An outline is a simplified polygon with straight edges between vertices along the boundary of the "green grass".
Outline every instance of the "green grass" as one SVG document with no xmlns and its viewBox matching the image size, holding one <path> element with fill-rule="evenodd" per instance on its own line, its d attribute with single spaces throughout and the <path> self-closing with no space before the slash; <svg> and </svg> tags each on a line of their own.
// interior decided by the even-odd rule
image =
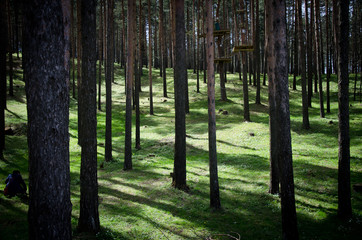
<svg viewBox="0 0 362 240">
<path fill-rule="evenodd" d="M 214 213 L 209 207 L 207 96 L 206 87 L 200 75 L 200 93 L 196 93 L 196 76 L 190 69 L 188 73 L 189 79 L 190 113 L 187 117 L 187 182 L 191 189 L 190 195 L 172 188 L 170 174 L 173 168 L 174 126 L 174 106 L 172 69 L 167 69 L 169 98 L 162 97 L 162 80 L 159 76 L 159 70 L 153 70 L 154 92 L 154 116 L 149 116 L 148 87 L 148 76 L 146 68 L 142 79 L 141 108 L 141 150 L 133 150 L 134 171 L 123 171 L 125 102 L 123 70 L 116 63 L 113 90 L 113 161 L 104 163 L 104 168 L 98 170 L 100 203 L 99 208 L 102 231 L 97 235 L 96 239 L 205 239 L 211 235 L 215 239 L 230 239 L 225 234 L 240 235 L 242 239 L 281 239 L 280 197 L 268 194 L 269 172 L 269 136 L 267 98 L 267 86 L 262 86 L 262 105 L 254 104 L 256 87 L 249 86 L 251 122 L 243 122 L 242 86 L 237 74 L 228 74 L 227 91 L 229 101 L 221 102 L 218 75 L 216 80 L 217 144 L 220 191 L 222 210 Z M 313 106 L 310 110 L 311 130 L 302 130 L 300 84 L 297 91 L 290 90 L 291 126 L 297 214 L 300 239 L 360 239 L 362 232 L 362 195 L 352 190 L 353 218 L 345 222 L 338 220 L 337 213 L 338 133 L 338 111 L 336 79 L 333 75 L 331 86 L 331 112 L 323 120 L 319 116 L 318 94 L 313 95 Z M 6 126 L 19 126 L 16 136 L 6 136 L 5 160 L 0 162 L 0 189 L 5 187 L 4 181 L 8 173 L 18 168 L 28 183 L 28 158 L 25 126 L 27 117 L 26 112 L 24 84 L 21 80 L 21 69 L 17 66 L 15 84 L 15 98 L 8 97 L 8 109 L 6 113 Z M 27 239 L 27 204 L 18 198 L 8 199 L 0 195 L 0 235 L 5 239 Z M 72 221 L 74 239 L 90 239 L 76 232 L 77 219 L 79 215 L 79 194 L 80 148 L 77 144 L 77 101 L 70 99 L 70 146 Z M 350 114 L 351 158 L 351 184 L 362 182 L 362 104 L 351 101 Z M 105 124 L 105 111 L 98 111 L 98 165 L 104 161 Z M 228 110 L 228 115 L 219 114 L 219 109 Z M 105 94 L 103 90 L 102 108 L 105 109 Z"/>
</svg>

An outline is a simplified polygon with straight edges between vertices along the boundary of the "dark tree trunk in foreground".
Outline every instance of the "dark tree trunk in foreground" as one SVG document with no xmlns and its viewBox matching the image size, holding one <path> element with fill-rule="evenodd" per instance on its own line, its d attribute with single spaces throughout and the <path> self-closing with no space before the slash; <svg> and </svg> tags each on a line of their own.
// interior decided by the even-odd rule
<svg viewBox="0 0 362 240">
<path fill-rule="evenodd" d="M 186 184 L 186 137 L 185 114 L 185 101 L 186 99 L 185 94 L 185 90 L 187 78 L 186 65 L 185 36 L 184 11 L 184 0 L 175 0 L 176 14 L 175 13 L 176 29 L 176 40 L 177 38 L 175 49 L 175 80 L 174 84 L 175 96 L 175 142 L 174 165 L 173 180 L 172 185 L 178 189 L 187 190 L 188 188 Z"/>
<path fill-rule="evenodd" d="M 309 129 L 310 128 L 309 119 L 308 106 L 308 102 L 306 84 L 306 63 L 305 56 L 306 58 L 305 50 L 304 41 L 305 43 L 304 34 L 304 33 L 302 21 L 302 5 L 301 0 L 297 0 L 296 12 L 298 27 L 297 25 L 299 49 L 298 47 L 299 55 L 299 66 L 301 70 L 300 74 L 301 74 L 302 99 L 303 124 L 303 128 L 305 129 Z"/>
<path fill-rule="evenodd" d="M 82 35 L 82 83 L 79 94 L 79 99 L 82 98 L 79 113 L 83 116 L 81 124 L 83 129 L 87 129 L 82 133 L 81 148 L 81 160 L 80 183 L 80 212 L 78 224 L 78 230 L 81 232 L 88 232 L 97 233 L 100 228 L 98 208 L 98 194 L 97 171 L 97 136 L 96 95 L 96 9 L 96 0 L 82 0 L 81 8 L 82 23 L 81 28 L 83 33 L 88 33 Z"/>
<path fill-rule="evenodd" d="M 275 102 L 275 115 L 270 116 L 270 121 L 275 122 L 275 128 L 271 128 L 271 135 L 278 139 L 277 154 L 280 177 L 280 187 L 282 222 L 282 233 L 283 239 L 298 240 L 298 236 L 297 221 L 295 204 L 294 189 L 291 142 L 290 125 L 289 98 L 288 81 L 288 73 L 287 54 L 288 56 L 286 37 L 285 1 L 267 1 L 265 10 L 267 19 L 266 34 L 268 41 L 268 74 L 270 91 L 274 93 L 271 100 Z"/>
<path fill-rule="evenodd" d="M 128 3 L 128 8 L 127 17 L 128 21 L 127 36 L 128 36 L 127 41 L 127 47 L 128 45 L 127 54 L 127 60 L 126 89 L 126 109 L 125 132 L 125 151 L 124 170 L 132 170 L 132 84 L 134 76 L 134 56 L 135 34 L 135 0 L 129 0 Z"/>
<path fill-rule="evenodd" d="M 215 104 L 215 82 L 214 59 L 214 51 L 213 22 L 213 11 L 212 0 L 207 0 L 206 5 L 206 29 L 207 49 L 206 47 L 207 55 L 207 64 L 208 96 L 208 112 L 209 118 L 208 126 L 209 148 L 209 160 L 210 182 L 210 207 L 216 209 L 221 208 L 218 178 L 217 161 L 216 138 L 216 127 Z"/>
<path fill-rule="evenodd" d="M 0 46 L 2 46 L 0 49 L 0 159 L 4 158 L 3 157 L 3 151 L 5 147 L 5 131 L 4 133 L 5 125 L 5 120 L 6 98 L 6 60 L 7 38 L 7 31 L 6 12 L 4 7 L 0 9 Z M 5 6 L 5 4 L 6 0 L 1 0 L 0 3 L 1 6 Z"/>
<path fill-rule="evenodd" d="M 338 169 L 338 215 L 342 218 L 346 219 L 352 217 L 351 197 L 350 174 L 350 148 L 349 125 L 349 91 L 348 60 L 349 38 L 349 1 L 338 0 L 337 3 L 339 11 L 339 18 L 338 27 L 339 31 L 338 48 L 338 85 L 339 93 L 338 91 L 339 114 L 339 135 L 338 139 L 339 145 L 339 152 L 338 156 L 339 160 Z"/>
<path fill-rule="evenodd" d="M 29 210 L 28 214 L 29 230 L 29 239 L 57 239 L 62 240 L 71 239 L 71 213 L 70 190 L 69 147 L 69 135 L 68 131 L 69 123 L 69 85 L 66 81 L 66 74 L 64 52 L 65 46 L 62 8 L 61 1 L 47 0 L 40 3 L 33 1 L 25 2 L 24 39 L 25 62 L 24 70 L 26 74 L 26 86 L 28 121 L 29 172 Z M 48 46 L 53 46 L 50 52 Z"/>
<path fill-rule="evenodd" d="M 114 63 L 114 57 L 113 25 L 113 14 L 114 0 L 107 0 L 107 22 L 106 26 L 107 30 L 106 36 L 107 40 L 106 46 L 107 55 L 105 76 L 106 94 L 106 122 L 105 143 L 105 161 L 112 161 L 112 73 L 112 67 Z"/>
</svg>

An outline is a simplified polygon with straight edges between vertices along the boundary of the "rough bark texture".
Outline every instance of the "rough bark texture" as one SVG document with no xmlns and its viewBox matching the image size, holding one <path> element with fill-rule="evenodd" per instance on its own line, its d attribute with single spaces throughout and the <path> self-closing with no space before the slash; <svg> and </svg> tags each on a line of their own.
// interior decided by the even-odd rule
<svg viewBox="0 0 362 240">
<path fill-rule="evenodd" d="M 105 145 L 105 161 L 112 161 L 112 66 L 114 63 L 114 55 L 113 26 L 113 16 L 114 0 L 107 0 L 107 22 L 106 26 L 107 30 L 106 39 L 107 43 L 106 52 L 107 50 L 106 71 L 105 70 L 106 75 L 105 77 L 106 79 L 106 122 Z"/>
<path fill-rule="evenodd" d="M 306 63 L 305 58 L 306 58 L 304 42 L 305 42 L 304 35 L 304 33 L 302 21 L 302 5 L 301 0 L 297 0 L 296 7 L 296 11 L 298 27 L 297 26 L 298 32 L 298 37 L 299 49 L 298 47 L 299 55 L 299 65 L 301 72 L 301 77 L 302 97 L 302 101 L 303 123 L 303 128 L 305 129 L 309 129 L 310 127 L 309 121 L 308 106 L 308 101 L 306 87 Z"/>
<path fill-rule="evenodd" d="M 290 128 L 289 95 L 288 84 L 288 73 L 286 33 L 285 1 L 266 1 L 266 15 L 267 19 L 266 36 L 268 40 L 268 74 L 270 91 L 273 92 L 273 101 L 275 101 L 275 116 L 271 115 L 271 121 L 275 122 L 275 127 L 270 129 L 276 131 L 269 134 L 279 140 L 277 148 L 278 167 L 279 167 L 281 191 L 280 190 L 281 201 L 282 223 L 282 235 L 283 239 L 298 239 L 297 219 L 296 214 L 294 192 L 294 186 L 292 160 L 292 154 Z"/>
<path fill-rule="evenodd" d="M 7 28 L 6 13 L 5 8 L 1 8 L 0 11 L 0 46 L 2 46 L 0 49 L 0 159 L 3 158 L 3 151 L 5 147 L 5 131 L 4 133 L 5 125 L 5 120 L 6 98 L 6 60 L 7 38 Z M 5 5 L 5 0 L 1 0 L 0 5 L 3 6 Z"/>
<path fill-rule="evenodd" d="M 127 36 L 128 36 L 127 41 L 127 47 L 128 45 L 127 53 L 127 57 L 126 92 L 126 110 L 125 133 L 125 151 L 124 170 L 132 170 L 132 105 L 132 84 L 134 76 L 134 59 L 135 29 L 135 0 L 129 0 L 128 3 L 128 8 L 127 17 L 128 21 Z"/>
<path fill-rule="evenodd" d="M 69 123 L 69 84 L 66 80 L 66 73 L 64 59 L 64 50 L 65 46 L 62 7 L 61 1 L 45 0 L 40 2 L 31 1 L 25 2 L 24 39 L 25 63 L 24 70 L 26 74 L 26 87 L 28 118 L 29 175 L 29 210 L 28 214 L 29 230 L 29 239 L 57 239 L 62 240 L 71 239 L 71 213 L 70 190 L 69 147 L 69 135 L 68 131 Z"/>
<path fill-rule="evenodd" d="M 339 51 L 338 60 L 338 88 L 339 90 L 338 95 L 339 111 L 338 115 L 339 119 L 339 132 L 338 136 L 339 148 L 338 159 L 339 157 L 338 172 L 338 215 L 342 218 L 349 218 L 352 216 L 351 197 L 350 174 L 350 148 L 349 125 L 349 91 L 348 60 L 349 38 L 349 1 L 338 0 L 337 3 L 339 10 L 339 19 L 338 26 L 339 30 L 338 53 Z"/>
<path fill-rule="evenodd" d="M 97 171 L 97 127 L 96 104 L 96 0 L 82 0 L 81 9 L 82 24 L 81 26 L 82 32 L 88 34 L 82 34 L 82 84 L 79 89 L 79 99 L 82 99 L 79 111 L 82 116 L 82 127 L 87 130 L 82 133 L 80 184 L 80 212 L 78 224 L 78 230 L 81 232 L 87 232 L 98 233 L 100 226 L 98 208 L 98 194 Z"/>
<path fill-rule="evenodd" d="M 175 95 L 175 141 L 174 164 L 173 181 L 172 185 L 178 189 L 187 190 L 186 179 L 186 137 L 185 114 L 185 90 L 187 78 L 186 65 L 185 35 L 184 12 L 184 0 L 175 0 L 175 12 L 176 32 L 175 36 L 178 41 L 176 41 L 175 51 L 175 79 L 174 83 Z"/>
<path fill-rule="evenodd" d="M 221 207 L 219 192 L 218 174 L 217 165 L 216 135 L 216 126 L 215 103 L 215 82 L 214 59 L 214 51 L 213 22 L 213 17 L 212 13 L 213 11 L 212 0 L 207 0 L 206 5 L 206 32 L 207 46 L 206 50 L 207 60 L 207 69 L 208 103 L 208 114 L 209 118 L 208 125 L 209 149 L 209 160 L 210 182 L 210 207 L 216 209 L 222 208 Z"/>
</svg>

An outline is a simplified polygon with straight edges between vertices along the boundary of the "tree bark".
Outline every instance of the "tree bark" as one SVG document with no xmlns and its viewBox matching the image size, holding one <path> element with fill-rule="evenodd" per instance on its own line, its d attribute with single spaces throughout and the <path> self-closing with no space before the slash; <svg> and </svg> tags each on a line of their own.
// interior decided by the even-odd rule
<svg viewBox="0 0 362 240">
<path fill-rule="evenodd" d="M 166 47 L 166 40 L 164 34 L 164 23 L 163 18 L 164 14 L 163 7 L 163 0 L 159 0 L 160 7 L 159 8 L 159 19 L 160 17 L 159 24 L 159 28 L 160 42 L 160 46 L 161 54 L 160 52 L 161 58 L 161 67 L 163 80 L 163 97 L 168 97 L 167 94 L 167 88 L 166 69 L 166 62 L 167 58 Z"/>
<path fill-rule="evenodd" d="M 24 69 L 26 76 L 26 85 L 28 120 L 29 173 L 29 210 L 28 214 L 29 232 L 29 239 L 57 239 L 61 240 L 70 239 L 72 234 L 71 223 L 70 182 L 69 153 L 69 85 L 66 81 L 66 66 L 64 55 L 65 44 L 62 8 L 62 1 L 52 1 L 48 0 L 40 2 L 30 1 L 25 2 L 24 38 L 25 62 Z M 48 46 L 52 46 L 51 52 Z"/>
<path fill-rule="evenodd" d="M 260 95 L 261 88 L 260 83 L 260 32 L 259 5 L 259 1 L 257 0 L 256 3 L 256 16 L 255 31 L 254 56 L 255 69 L 256 79 L 256 104 L 261 104 Z"/>
<path fill-rule="evenodd" d="M 304 35 L 304 31 L 302 21 L 302 5 L 301 0 L 297 0 L 296 7 L 296 12 L 298 27 L 297 26 L 299 49 L 298 47 L 299 55 L 299 64 L 301 71 L 301 77 L 302 97 L 302 101 L 303 123 L 303 128 L 305 129 L 309 129 L 310 127 L 309 120 L 308 105 L 308 101 L 306 87 L 306 62 L 305 58 L 306 58 L 304 42 L 305 42 Z"/>
<path fill-rule="evenodd" d="M 99 46 L 98 44 L 99 51 L 98 58 L 99 62 L 98 77 L 98 110 L 101 111 L 101 94 L 102 76 L 102 71 L 103 53 L 103 12 L 104 0 L 102 0 L 100 1 L 99 14 Z"/>
<path fill-rule="evenodd" d="M 82 24 L 81 26 L 82 32 L 88 34 L 82 34 L 82 83 L 79 94 L 79 99 L 82 99 L 79 111 L 82 116 L 82 128 L 87 130 L 82 133 L 81 148 L 81 160 L 80 183 L 80 212 L 78 224 L 78 231 L 96 233 L 100 230 L 98 207 L 98 193 L 97 170 L 97 116 L 96 111 L 97 107 L 96 92 L 96 63 L 97 59 L 96 48 L 96 0 L 82 0 L 81 9 Z"/>
<path fill-rule="evenodd" d="M 315 51 L 316 57 L 316 65 L 318 76 L 319 93 L 320 111 L 320 117 L 323 118 L 325 117 L 324 108 L 323 92 L 322 79 L 322 72 L 321 65 L 322 67 L 321 60 L 322 62 L 321 55 L 321 42 L 320 44 L 321 38 L 320 40 L 319 20 L 320 16 L 319 11 L 320 11 L 319 2 L 321 0 L 312 0 L 314 1 L 315 21 L 315 43 L 316 47 Z"/>
<path fill-rule="evenodd" d="M 148 51 L 149 51 L 148 55 L 149 79 L 149 92 L 150 110 L 150 115 L 153 115 L 153 95 L 152 71 L 152 49 L 151 38 L 152 34 L 151 13 L 151 2 L 152 1 L 148 0 L 148 22 L 149 26 L 148 31 L 148 36 L 149 40 Z"/>
<path fill-rule="evenodd" d="M 275 116 L 271 115 L 269 120 L 275 122 L 275 128 L 270 129 L 276 131 L 270 133 L 275 139 L 279 139 L 277 150 L 278 165 L 280 176 L 280 181 L 281 189 L 280 193 L 281 199 L 282 225 L 282 235 L 283 239 L 289 239 L 298 240 L 298 236 L 297 221 L 295 204 L 292 159 L 292 154 L 290 128 L 289 95 L 288 84 L 288 73 L 286 33 L 285 1 L 266 1 L 266 8 L 265 8 L 267 20 L 266 35 L 268 39 L 268 68 L 269 88 L 272 93 L 272 100 L 275 104 Z"/>
<path fill-rule="evenodd" d="M 176 188 L 187 191 L 188 189 L 186 182 L 186 136 L 185 113 L 185 103 L 186 99 L 185 92 L 187 77 L 185 43 L 185 35 L 184 12 L 184 0 L 175 0 L 175 29 L 176 31 L 175 36 L 177 39 L 175 49 L 175 79 L 174 83 L 175 95 L 175 142 L 174 165 L 173 180 L 172 185 Z"/>
<path fill-rule="evenodd" d="M 306 27 L 307 43 L 307 66 L 308 78 L 307 82 L 308 88 L 308 106 L 310 107 L 312 106 L 313 86 L 313 80 L 312 61 L 312 35 L 311 31 L 312 27 L 311 28 L 312 23 L 308 21 L 308 0 L 305 0 L 305 23 Z"/>
<path fill-rule="evenodd" d="M 127 2 L 128 6 L 127 18 L 128 22 L 127 35 L 128 36 L 127 41 L 127 47 L 128 45 L 127 54 L 127 63 L 126 86 L 126 111 L 125 132 L 125 151 L 124 170 L 132 170 L 132 105 L 131 107 L 132 99 L 132 84 L 134 76 L 134 55 L 135 33 L 135 0 L 131 0 Z"/>
<path fill-rule="evenodd" d="M 107 21 L 106 28 L 107 26 L 106 41 L 106 46 L 107 44 L 106 51 L 107 51 L 106 58 L 107 56 L 106 65 L 105 77 L 106 93 L 106 122 L 105 143 L 105 161 L 112 161 L 112 76 L 113 74 L 112 67 L 114 63 L 114 50 L 113 31 L 114 33 L 113 24 L 114 14 L 113 10 L 114 6 L 114 0 L 107 0 Z"/>
<path fill-rule="evenodd" d="M 6 80 L 6 60 L 7 40 L 8 42 L 7 35 L 7 27 L 6 12 L 5 8 L 1 8 L 0 11 L 0 46 L 2 46 L 0 49 L 0 159 L 4 158 L 3 157 L 3 151 L 5 148 L 5 131 L 4 133 L 5 125 L 5 120 L 6 98 L 6 85 L 7 87 Z M 6 4 L 6 0 L 1 0 L 0 5 L 3 6 Z"/>
<path fill-rule="evenodd" d="M 9 96 L 14 96 L 13 85 L 13 55 L 12 57 L 13 49 L 13 43 L 12 39 L 13 35 L 12 30 L 11 19 L 10 0 L 7 0 L 7 4 L 6 5 L 7 9 L 8 27 L 8 45 L 9 63 Z"/>
<path fill-rule="evenodd" d="M 329 113 L 330 113 L 330 75 L 329 56 L 329 45 L 330 47 L 329 40 L 329 1 L 327 0 L 325 0 L 326 16 L 326 54 L 327 62 L 326 60 L 327 67 L 326 86 L 326 104 L 327 104 L 326 108 L 326 112 Z"/>
<path fill-rule="evenodd" d="M 215 103 L 215 82 L 214 59 L 214 53 L 213 18 L 213 7 L 212 0 L 207 0 L 206 5 L 206 32 L 207 46 L 206 50 L 207 60 L 208 100 L 208 114 L 209 118 L 208 122 L 209 156 L 210 185 L 210 207 L 214 209 L 220 209 L 221 207 L 220 199 L 218 178 L 217 161 L 216 138 L 216 126 Z"/>
<path fill-rule="evenodd" d="M 339 11 L 338 31 L 339 29 L 338 44 L 338 98 L 339 112 L 338 116 L 339 120 L 339 130 L 338 139 L 339 145 L 338 160 L 338 216 L 344 219 L 348 219 L 352 216 L 351 197 L 350 174 L 350 147 L 349 124 L 349 87 L 348 64 L 349 36 L 349 1 L 345 1 L 337 0 L 337 4 Z"/>
<path fill-rule="evenodd" d="M 244 121 L 250 121 L 249 101 L 248 90 L 247 68 L 247 61 L 246 63 L 247 58 L 247 54 L 244 52 L 242 52 L 242 56 L 243 80 L 243 94 L 244 114 Z M 244 43 L 245 45 L 247 41 L 246 38 L 246 30 L 244 29 L 243 28 L 241 36 L 242 38 L 242 46 Z M 247 9 L 244 7 L 244 3 L 245 2 L 241 1 L 241 10 Z M 244 22 L 245 21 L 245 17 L 243 12 L 241 15 L 242 22 Z M 243 24 L 244 27 L 247 24 Z"/>
</svg>

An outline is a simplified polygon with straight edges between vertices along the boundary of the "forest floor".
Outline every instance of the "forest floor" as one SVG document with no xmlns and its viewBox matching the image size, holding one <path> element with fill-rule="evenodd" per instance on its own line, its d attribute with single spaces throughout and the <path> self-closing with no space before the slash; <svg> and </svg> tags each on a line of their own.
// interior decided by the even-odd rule
<svg viewBox="0 0 362 240">
<path fill-rule="evenodd" d="M 99 183 L 99 207 L 101 230 L 95 239 L 240 239 L 281 239 L 280 197 L 268 194 L 269 174 L 269 127 L 267 86 L 262 86 L 260 106 L 255 104 L 255 87 L 249 85 L 249 91 L 251 122 L 243 122 L 242 85 L 238 74 L 228 74 L 227 91 L 229 101 L 220 101 L 219 79 L 216 74 L 216 105 L 218 168 L 222 211 L 213 212 L 209 207 L 208 135 L 207 89 L 200 74 L 200 93 L 196 93 L 196 74 L 188 70 L 189 84 L 190 112 L 186 117 L 187 139 L 187 183 L 192 191 L 186 193 L 172 188 L 170 174 L 173 169 L 174 127 L 174 100 L 172 70 L 167 69 L 168 98 L 162 97 L 162 80 L 159 76 L 159 70 L 153 70 L 154 116 L 149 115 L 148 69 L 143 69 L 141 100 L 141 150 L 133 149 L 133 171 L 123 171 L 125 112 L 124 70 L 115 64 L 115 82 L 112 86 L 113 113 L 113 162 L 104 162 L 105 122 L 105 92 L 102 84 L 102 111 L 98 111 L 98 165 L 104 164 L 98 171 Z M 331 113 L 320 119 L 318 93 L 313 96 L 313 108 L 309 108 L 311 130 L 302 130 L 301 88 L 298 81 L 297 90 L 290 90 L 291 129 L 296 203 L 300 239 L 360 239 L 362 232 L 362 194 L 352 190 L 353 219 L 341 222 L 337 217 L 338 127 L 337 79 L 333 74 L 331 85 Z M 28 185 L 28 157 L 26 131 L 26 99 L 21 70 L 17 64 L 15 80 L 14 97 L 7 97 L 6 124 L 14 129 L 15 135 L 6 137 L 5 160 L 0 160 L 0 190 L 5 187 L 5 177 L 15 169 L 19 169 Z M 28 239 L 27 202 L 16 197 L 9 199 L 0 194 L 0 239 Z M 76 231 L 79 208 L 80 147 L 77 143 L 77 100 L 70 98 L 70 152 L 72 223 L 74 239 L 90 239 Z M 350 102 L 351 169 L 351 184 L 362 183 L 362 103 L 354 100 L 351 93 Z"/>
</svg>

